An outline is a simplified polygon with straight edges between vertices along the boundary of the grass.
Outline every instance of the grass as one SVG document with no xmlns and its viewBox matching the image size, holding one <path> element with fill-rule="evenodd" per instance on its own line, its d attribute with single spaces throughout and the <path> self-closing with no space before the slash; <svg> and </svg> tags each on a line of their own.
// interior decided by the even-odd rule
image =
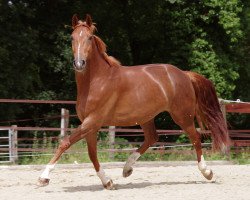
<svg viewBox="0 0 250 200">
<path fill-rule="evenodd" d="M 196 160 L 196 155 L 193 149 L 192 151 L 190 147 L 178 147 L 171 150 L 172 151 L 151 150 L 140 157 L 140 161 L 185 161 Z M 46 139 L 40 144 L 35 142 L 33 145 L 33 149 L 40 148 L 46 149 L 46 152 L 40 153 L 35 152 L 30 156 L 24 156 L 19 158 L 19 164 L 47 164 L 52 157 L 56 148 L 59 144 Z M 75 144 L 67 151 L 62 156 L 58 163 L 66 164 L 73 163 L 87 163 L 91 162 L 88 156 L 86 142 L 80 141 Z M 249 148 L 236 149 L 238 150 L 231 151 L 230 156 L 228 156 L 218 153 L 213 153 L 205 149 L 203 150 L 205 159 L 208 160 L 228 160 L 232 161 L 237 164 L 250 164 L 250 159 Z M 98 158 L 100 162 L 122 161 L 126 161 L 131 152 L 126 152 L 114 153 L 112 158 L 107 150 L 109 147 L 105 138 L 98 145 Z M 115 149 L 132 149 L 135 148 L 131 145 L 120 145 L 116 144 Z M 125 142 L 125 140 L 123 139 L 116 138 L 116 141 Z"/>
</svg>

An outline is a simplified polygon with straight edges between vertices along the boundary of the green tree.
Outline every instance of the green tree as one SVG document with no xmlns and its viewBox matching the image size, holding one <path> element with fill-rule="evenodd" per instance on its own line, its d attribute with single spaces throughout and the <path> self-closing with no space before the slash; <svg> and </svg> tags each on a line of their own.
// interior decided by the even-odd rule
<svg viewBox="0 0 250 200">
<path fill-rule="evenodd" d="M 0 5 L 0 84 L 1 98 L 63 99 L 74 100 L 76 95 L 74 73 L 72 66 L 71 44 L 70 39 L 71 27 L 71 18 L 74 13 L 78 13 L 80 17 L 84 18 L 86 13 L 91 14 L 95 22 L 98 30 L 96 34 L 100 36 L 108 46 L 108 53 L 117 58 L 125 65 L 134 65 L 150 63 L 171 63 L 184 70 L 194 70 L 204 75 L 215 83 L 217 91 L 222 98 L 238 98 L 249 101 L 249 80 L 250 76 L 249 67 L 250 60 L 249 49 L 250 36 L 249 19 L 249 1 L 231 0 L 207 0 L 203 1 L 191 0 L 127 0 L 85 1 L 55 0 L 13 1 L 1 0 Z M 35 117 L 51 113 L 58 113 L 59 106 L 50 106 L 18 105 L 12 106 L 4 104 L 0 104 L 0 120 Z M 168 116 L 164 114 L 159 116 L 158 123 L 160 127 L 171 128 L 173 123 L 169 120 L 165 120 Z"/>
<path fill-rule="evenodd" d="M 39 55 L 39 50 L 37 42 L 38 34 L 36 30 L 32 29 L 31 21 L 34 17 L 34 10 L 29 9 L 28 5 L 20 2 L 18 3 L 11 3 L 11 1 L 2 1 L 0 4 L 0 14 L 1 12 L 0 21 L 0 77 L 0 98 L 32 98 L 36 93 L 36 88 L 40 84 L 39 71 L 39 67 L 37 63 Z M 22 111 L 18 105 L 12 106 L 0 104 L 0 118 L 12 118 L 18 113 Z"/>
</svg>

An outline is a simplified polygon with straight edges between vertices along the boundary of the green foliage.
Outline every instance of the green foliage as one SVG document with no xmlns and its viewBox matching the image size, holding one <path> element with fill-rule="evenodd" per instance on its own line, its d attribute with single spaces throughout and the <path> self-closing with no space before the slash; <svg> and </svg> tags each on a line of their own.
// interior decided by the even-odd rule
<svg viewBox="0 0 250 200">
<path fill-rule="evenodd" d="M 192 43 L 191 48 L 192 53 L 190 57 L 189 62 L 193 70 L 204 75 L 214 82 L 218 93 L 224 98 L 230 98 L 233 90 L 235 89 L 235 80 L 239 78 L 238 67 L 234 59 L 231 58 L 232 55 L 236 56 L 235 50 L 238 46 L 238 42 L 242 39 L 243 35 L 239 15 L 242 11 L 242 5 L 238 0 L 226 1 L 208 0 L 210 1 L 204 1 L 201 12 L 201 19 L 200 17 L 201 25 L 197 29 L 195 38 Z"/>
<path fill-rule="evenodd" d="M 101 37 L 108 46 L 108 53 L 119 59 L 125 65 L 133 65 L 151 63 L 171 63 L 184 70 L 190 70 L 197 71 L 213 81 L 220 97 L 238 99 L 249 101 L 250 95 L 250 55 L 249 51 L 250 33 L 250 1 L 230 0 L 207 0 L 203 1 L 189 0 L 150 0 L 98 1 L 40 0 L 30 1 L 25 0 L 21 1 L 0 1 L 0 84 L 1 98 L 60 99 L 75 100 L 76 93 L 70 39 L 71 27 L 71 16 L 77 12 L 82 19 L 87 12 L 91 14 L 98 29 L 97 35 Z M 25 118 L 35 118 L 46 115 L 58 113 L 58 106 L 29 106 L 0 104 L 0 121 Z M 161 114 L 157 123 L 159 128 L 174 128 L 173 121 Z M 236 127 L 247 127 L 249 117 L 237 119 Z M 42 121 L 36 121 L 31 125 L 42 125 Z M 56 122 L 43 122 L 47 125 L 54 125 Z"/>
<path fill-rule="evenodd" d="M 188 134 L 181 134 L 176 141 L 176 143 L 190 143 L 190 141 L 187 135 Z"/>
<path fill-rule="evenodd" d="M 239 164 L 250 164 L 250 161 L 249 148 L 242 148 L 242 152 L 239 153 L 238 154 L 236 150 L 234 153 L 231 153 L 230 158 L 232 160 L 236 163 Z"/>
<path fill-rule="evenodd" d="M 221 95 L 230 97 L 231 92 L 235 89 L 235 86 L 232 81 L 236 80 L 239 76 L 237 72 L 233 70 L 235 69 L 230 68 L 231 64 L 228 64 L 227 68 L 225 70 L 221 64 L 223 62 L 218 56 L 213 48 L 214 47 L 210 44 L 204 39 L 197 38 L 191 45 L 193 52 L 192 50 L 192 54 L 190 58 L 190 62 L 193 67 L 193 70 L 201 74 L 202 74 L 208 78 L 215 84 L 218 94 Z M 225 65 L 227 64 L 226 62 Z"/>
<path fill-rule="evenodd" d="M 51 158 L 54 152 L 58 145 L 58 142 L 53 141 L 44 134 L 40 135 L 36 131 L 33 146 L 34 149 L 43 149 L 47 151 L 41 153 L 33 152 L 31 156 L 20 156 L 19 164 L 47 164 Z M 170 152 L 160 151 L 156 151 L 152 150 L 147 152 L 140 157 L 139 161 L 183 161 L 196 160 L 195 150 L 190 151 L 190 147 L 176 147 Z M 87 163 L 91 162 L 88 156 L 87 149 L 87 145 L 85 141 L 80 141 L 73 145 L 70 149 L 64 153 L 58 163 L 65 164 L 74 164 Z M 229 157 L 223 154 L 217 153 L 213 153 L 206 151 L 206 149 L 203 150 L 206 160 L 230 160 L 238 164 L 250 164 L 249 148 L 241 148 L 239 153 L 237 150 L 231 151 L 231 152 Z M 114 159 L 110 159 L 109 152 L 105 151 L 110 148 L 107 143 L 102 143 L 108 140 L 105 138 L 98 146 L 98 158 L 100 162 L 119 161 L 125 162 L 130 154 L 132 152 L 126 151 L 119 153 L 114 153 Z M 128 142 L 127 140 L 120 138 L 115 138 L 117 143 L 114 148 L 118 150 L 131 149 L 134 148 L 130 145 L 119 144 L 119 142 Z M 179 137 L 179 142 L 187 142 L 187 138 L 184 134 Z M 43 140 L 37 140 L 37 138 L 43 138 Z"/>
<path fill-rule="evenodd" d="M 0 92 L 1 90 L 0 98 L 29 98 L 35 95 L 37 86 L 41 83 L 39 76 L 39 68 L 36 64 L 39 54 L 39 50 L 37 42 L 38 34 L 36 30 L 32 28 L 30 22 L 34 17 L 34 10 L 30 9 L 22 3 L 16 3 L 8 6 L 8 1 L 3 1 L 0 6 L 0 79 Z M 21 113 L 22 111 L 19 106 L 14 106 L 11 108 L 5 105 L 0 105 L 1 112 L 0 115 L 0 119 L 6 119 L 5 117 L 13 119 L 17 113 Z"/>
<path fill-rule="evenodd" d="M 33 149 L 43 149 L 45 152 L 34 152 L 30 155 L 26 156 L 24 155 L 20 156 L 19 164 L 47 164 L 50 160 L 55 151 L 58 146 L 58 141 L 53 141 L 51 137 L 47 137 L 46 133 L 34 132 L 34 138 Z M 161 150 L 156 151 L 154 150 L 149 150 L 140 157 L 139 161 L 183 161 L 196 160 L 196 155 L 195 150 L 189 147 L 176 147 L 170 151 L 164 148 Z M 115 138 L 115 144 L 114 149 L 119 150 L 123 150 L 123 152 L 114 153 L 113 159 L 111 159 L 110 154 L 107 150 L 111 147 L 109 147 L 107 134 L 103 132 L 99 134 L 98 153 L 98 158 L 100 162 L 119 161 L 125 162 L 131 153 L 131 149 L 135 149 L 131 144 L 127 144 L 128 140 L 121 138 Z M 87 145 L 85 141 L 79 141 L 63 154 L 58 163 L 69 164 L 87 163 L 91 162 L 88 155 Z M 205 149 L 202 150 L 206 160 L 229 160 L 233 161 L 238 164 L 250 164 L 249 148 L 244 148 L 236 150 L 232 150 L 229 157 L 225 154 L 209 152 Z M 186 134 L 182 134 L 177 138 L 177 143 L 183 143 L 190 142 Z"/>
</svg>

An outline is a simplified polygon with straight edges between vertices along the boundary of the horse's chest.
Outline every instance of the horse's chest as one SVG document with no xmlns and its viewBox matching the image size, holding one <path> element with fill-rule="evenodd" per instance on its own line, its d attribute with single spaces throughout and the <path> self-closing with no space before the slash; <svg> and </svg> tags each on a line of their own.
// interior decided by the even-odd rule
<svg viewBox="0 0 250 200">
<path fill-rule="evenodd" d="M 100 105 L 102 105 L 102 100 L 98 95 L 94 95 L 88 94 L 90 95 L 79 97 L 78 97 L 76 109 L 77 110 L 77 114 L 81 121 L 85 118 L 90 114 L 94 112 L 98 112 Z"/>
</svg>

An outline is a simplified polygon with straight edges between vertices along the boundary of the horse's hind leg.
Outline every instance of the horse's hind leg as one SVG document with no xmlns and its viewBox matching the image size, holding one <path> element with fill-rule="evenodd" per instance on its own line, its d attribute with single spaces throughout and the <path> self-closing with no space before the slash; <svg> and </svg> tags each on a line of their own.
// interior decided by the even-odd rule
<svg viewBox="0 0 250 200">
<path fill-rule="evenodd" d="M 188 127 L 185 127 L 184 129 L 188 134 L 191 141 L 195 148 L 197 154 L 198 166 L 199 169 L 203 175 L 206 179 L 211 180 L 213 176 L 213 173 L 211 169 L 208 169 L 206 163 L 202 154 L 202 150 L 201 143 L 200 135 L 195 128 L 194 124 Z"/>
<path fill-rule="evenodd" d="M 130 155 L 123 169 L 123 177 L 127 177 L 131 175 L 133 171 L 133 170 L 132 166 L 147 149 L 157 141 L 158 141 L 158 136 L 155 127 L 154 123 L 154 119 L 153 119 L 148 122 L 144 124 L 141 125 L 142 130 L 143 128 L 144 136 L 144 142 L 140 148 Z"/>
<path fill-rule="evenodd" d="M 102 168 L 99 163 L 97 155 L 97 135 L 96 133 L 94 134 L 90 134 L 86 136 L 86 139 L 88 147 L 88 151 L 89 157 L 93 164 L 98 176 L 102 182 L 103 186 L 107 189 L 113 189 L 113 181 L 108 177 L 106 177 L 104 170 Z"/>
<path fill-rule="evenodd" d="M 189 112 L 186 112 L 186 114 L 183 114 L 178 113 L 178 115 L 176 115 L 172 113 L 170 113 L 175 122 L 187 133 L 192 143 L 195 148 L 197 156 L 198 163 L 198 167 L 201 172 L 206 179 L 211 180 L 213 176 L 213 173 L 211 169 L 208 169 L 206 163 L 202 154 L 201 141 L 200 134 L 196 129 L 194 123 L 194 114 L 187 114 Z"/>
</svg>

